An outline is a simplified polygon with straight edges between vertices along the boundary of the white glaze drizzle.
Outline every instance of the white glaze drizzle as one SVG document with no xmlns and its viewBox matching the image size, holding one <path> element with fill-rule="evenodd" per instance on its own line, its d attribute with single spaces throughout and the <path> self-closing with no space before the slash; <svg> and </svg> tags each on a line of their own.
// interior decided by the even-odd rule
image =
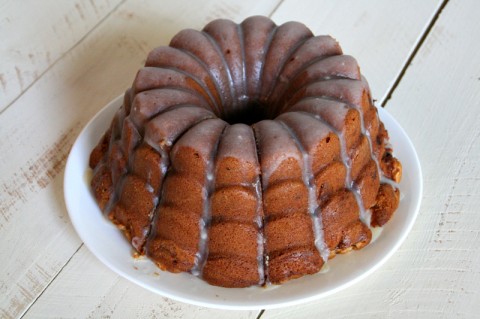
<svg viewBox="0 0 480 319">
<path fill-rule="evenodd" d="M 318 273 L 320 274 L 324 274 L 329 272 L 330 270 L 330 265 L 327 263 L 325 263 L 322 267 Z"/>
<path fill-rule="evenodd" d="M 388 184 L 394 188 L 395 189 L 399 189 L 400 185 L 393 180 L 388 178 L 382 174 L 380 180 L 381 183 L 384 184 Z"/>
<path fill-rule="evenodd" d="M 165 148 L 151 141 L 148 136 L 145 136 L 144 139 L 145 143 L 155 150 L 159 155 L 160 153 L 161 160 L 159 164 L 159 166 L 162 178 L 162 180 L 166 173 L 170 163 L 169 159 L 169 155 L 165 149 Z M 170 144 L 171 146 L 171 141 L 165 141 L 164 145 L 168 147 Z"/>
<path fill-rule="evenodd" d="M 215 176 L 214 172 L 215 168 L 215 160 L 221 138 L 227 126 L 225 126 L 219 135 L 215 146 L 206 162 L 206 172 L 204 186 L 202 189 L 202 195 L 203 203 L 202 216 L 200 217 L 199 224 L 200 236 L 198 245 L 198 249 L 195 255 L 193 268 L 189 271 L 195 276 L 202 277 L 203 269 L 207 260 L 208 252 L 208 230 L 210 223 L 212 211 L 211 210 L 211 194 L 213 194 L 215 186 Z"/>
<path fill-rule="evenodd" d="M 365 209 L 363 203 L 359 190 L 355 187 L 354 182 L 352 179 L 351 172 L 352 165 L 350 156 L 348 154 L 345 137 L 343 133 L 344 132 L 340 132 L 323 119 L 320 115 L 307 112 L 304 113 L 312 116 L 319 121 L 329 126 L 333 133 L 338 136 L 340 144 L 341 158 L 343 164 L 346 170 L 345 179 L 345 186 L 354 196 L 360 211 L 359 216 L 362 222 L 366 225 L 370 225 L 370 221 L 371 217 Z M 360 117 L 362 124 L 363 122 L 363 117 Z M 318 215 L 320 216 L 320 212 Z M 365 223 L 368 222 L 368 224 Z"/>
<path fill-rule="evenodd" d="M 378 175 L 380 178 L 380 183 L 384 184 L 385 183 L 390 185 L 396 189 L 398 188 L 398 184 L 392 180 L 386 177 L 380 167 L 378 160 L 373 151 L 373 146 L 370 133 L 365 127 L 364 119 L 363 114 L 359 109 L 358 111 L 360 115 L 361 125 L 361 129 L 362 133 L 367 139 L 369 146 L 371 159 L 374 161 L 376 166 Z M 362 220 L 370 229 L 373 232 L 371 224 L 370 225 L 371 219 L 371 210 L 367 210 L 365 216 L 365 220 Z M 376 120 L 379 121 L 378 115 L 376 112 Z"/>
<path fill-rule="evenodd" d="M 276 157 L 276 160 L 274 164 L 267 167 L 263 167 L 262 176 L 262 185 L 264 190 L 268 189 L 269 181 L 271 176 L 278 168 L 282 163 L 285 160 L 289 158 L 293 158 L 299 161 L 303 160 L 296 154 L 283 154 L 283 153 L 279 155 L 281 156 Z"/>
<path fill-rule="evenodd" d="M 352 179 L 351 174 L 351 160 L 347 151 L 345 138 L 342 133 L 332 127 L 333 132 L 340 138 L 342 161 L 347 171 L 345 182 L 346 188 L 352 192 L 356 200 L 360 210 L 360 219 L 366 226 L 372 229 L 370 225 L 371 217 L 371 211 L 364 208 L 363 201 L 359 190 Z M 380 167 L 380 165 L 373 151 L 373 146 L 370 134 L 370 132 L 365 128 L 364 115 L 360 107 L 349 103 L 343 100 L 343 95 L 336 97 L 320 95 L 314 97 L 318 98 L 337 101 L 343 103 L 349 107 L 354 109 L 359 113 L 362 136 L 366 137 L 369 147 L 370 153 L 370 157 L 375 163 L 380 181 L 380 183 L 386 183 L 388 184 L 397 189 L 399 185 L 392 180 L 386 177 Z M 316 114 L 307 113 L 315 117 L 317 120 L 324 121 L 322 117 Z M 379 122 L 378 114 L 376 114 L 376 118 Z"/>
<path fill-rule="evenodd" d="M 353 181 L 351 174 L 351 159 L 348 153 L 344 134 L 332 128 L 332 129 L 339 138 L 341 147 L 341 153 L 342 161 L 346 169 L 346 173 L 345 184 L 347 189 L 351 191 L 354 196 L 360 211 L 360 219 L 367 227 L 371 228 L 370 224 L 371 218 L 371 212 L 364 208 L 363 200 L 361 196 L 360 191 Z M 375 162 L 378 174 L 381 178 L 383 174 L 380 168 L 378 161 L 373 152 L 373 147 L 370 134 L 365 127 L 363 112 L 360 107 L 344 102 L 342 94 L 339 97 L 319 96 L 319 98 L 333 99 L 346 104 L 359 112 L 360 124 L 362 136 L 365 136 L 369 145 L 370 155 L 371 159 Z M 321 120 L 321 116 L 314 115 L 317 119 Z"/>
<path fill-rule="evenodd" d="M 326 244 L 324 236 L 323 225 L 320 210 L 316 196 L 317 191 L 316 186 L 313 180 L 312 163 L 310 156 L 306 151 L 296 135 L 285 122 L 279 121 L 292 138 L 302 155 L 302 176 L 303 182 L 308 191 L 308 209 L 312 222 L 314 237 L 314 244 L 318 251 L 324 262 L 327 262 L 330 252 Z"/>
<path fill-rule="evenodd" d="M 261 187 L 260 176 L 257 176 L 256 182 L 253 184 L 255 191 L 257 199 L 256 206 L 256 223 L 258 228 L 257 237 L 257 259 L 259 279 L 259 285 L 263 284 L 265 279 L 264 258 L 264 251 L 265 239 L 263 235 L 263 229 L 262 208 L 262 194 Z"/>
<path fill-rule="evenodd" d="M 230 68 L 220 47 L 216 40 L 207 32 L 203 31 L 201 33 L 204 35 L 211 44 L 214 49 L 217 53 L 221 60 L 224 67 L 223 69 L 225 72 L 227 76 L 228 80 L 228 87 L 230 92 L 231 100 L 231 104 L 233 105 L 227 105 L 234 110 L 237 106 L 237 101 L 235 100 L 235 96 L 237 96 L 235 89 L 234 83 Z M 225 105 L 222 106 L 225 108 Z"/>
<path fill-rule="evenodd" d="M 126 170 L 120 177 L 120 181 L 117 187 L 114 192 L 113 196 L 107 204 L 103 213 L 106 215 L 112 211 L 114 205 L 120 200 L 118 192 L 123 188 L 128 174 L 133 166 L 133 160 L 134 156 L 129 156 Z M 143 245 L 150 230 L 150 222 L 142 230 L 142 237 L 134 236 L 131 241 L 132 246 L 138 251 L 140 252 Z M 133 146 L 132 151 L 139 143 L 141 136 L 137 127 L 134 123 L 129 116 L 123 117 L 123 123 L 121 131 L 121 135 L 120 139 L 124 140 L 123 131 L 126 126 L 126 122 L 129 121 L 133 130 L 133 134 L 136 135 L 137 142 Z M 153 194 L 153 188 L 147 180 L 145 184 L 146 189 L 148 192 Z M 153 196 L 153 210 L 155 209 L 158 202 L 158 196 Z M 124 111 L 124 105 L 122 105 L 122 108 L 117 111 L 116 115 Z M 112 144 L 112 141 L 110 141 L 109 146 L 109 151 Z M 124 150 L 124 152 L 128 152 L 130 150 Z M 153 213 L 150 211 L 149 215 Z"/>
<path fill-rule="evenodd" d="M 372 232 L 372 238 L 370 242 L 370 244 L 371 244 L 377 240 L 380 236 L 383 230 L 383 227 L 371 227 L 370 229 Z"/>
<path fill-rule="evenodd" d="M 136 236 L 132 238 L 131 243 L 134 248 L 138 251 L 141 251 L 142 246 L 145 242 L 145 240 L 150 230 L 148 226 L 142 229 L 142 236 L 140 237 Z"/>
<path fill-rule="evenodd" d="M 154 188 L 150 185 L 150 181 L 146 181 L 145 183 L 145 187 L 148 192 L 152 194 L 153 194 L 152 200 L 152 204 L 153 206 L 148 215 L 149 221 L 149 223 L 143 227 L 142 232 L 142 236 L 140 237 L 136 236 L 132 238 L 131 242 L 133 247 L 138 251 L 141 251 L 142 245 L 144 245 L 149 234 L 151 230 L 151 222 L 153 218 L 154 213 L 159 202 L 159 196 L 156 194 L 154 194 Z"/>
<path fill-rule="evenodd" d="M 126 178 L 127 174 L 123 174 L 119 177 L 119 181 L 117 182 L 117 186 L 113 191 L 113 193 L 111 197 L 105 206 L 103 212 L 102 212 L 104 216 L 108 217 L 109 213 L 110 214 L 114 207 L 116 205 L 120 198 L 119 194 L 123 188 L 125 183 Z M 96 166 L 99 167 L 100 165 Z M 94 173 L 95 175 L 95 170 Z"/>
<path fill-rule="evenodd" d="M 256 194 L 257 199 L 256 212 L 257 212 L 256 221 L 258 227 L 257 240 L 257 258 L 259 278 L 259 285 L 265 285 L 269 286 L 270 282 L 266 273 L 266 269 L 268 266 L 269 256 L 265 254 L 265 249 L 266 239 L 263 232 L 264 231 L 263 212 L 263 192 L 266 188 L 264 182 L 261 170 L 260 173 L 257 177 L 255 182 L 254 187 Z M 255 165 L 260 168 L 259 148 L 259 144 L 253 127 L 250 127 L 252 133 L 255 150 L 255 155 L 256 161 Z"/>
<path fill-rule="evenodd" d="M 363 114 L 360 110 L 358 110 L 359 116 L 360 114 L 361 126 L 361 131 L 364 136 L 365 136 L 368 142 L 369 146 L 371 159 L 374 161 L 377 168 L 377 171 L 380 177 L 383 177 L 384 175 L 381 169 L 377 158 L 373 152 L 373 146 L 370 133 L 365 127 L 364 119 Z M 379 121 L 378 116 L 377 114 L 376 116 L 376 120 Z"/>
<path fill-rule="evenodd" d="M 255 99 L 260 97 L 261 91 L 259 90 L 258 89 L 263 87 L 263 76 L 265 65 L 265 61 L 276 33 L 277 33 L 279 27 L 275 24 L 273 28 L 270 32 L 264 43 L 263 52 L 260 65 L 260 70 L 258 73 L 259 77 L 258 78 L 258 85 L 257 87 L 258 92 L 254 92 L 257 93 L 253 97 Z M 251 92 L 250 92 L 251 98 L 252 96 Z"/>
<path fill-rule="evenodd" d="M 160 193 L 154 194 L 154 189 L 151 185 L 151 174 L 149 171 L 148 176 L 148 180 L 145 181 L 145 187 L 148 192 L 154 195 L 152 204 L 153 206 L 148 216 L 149 222 L 142 230 L 142 238 L 138 237 L 133 237 L 131 243 L 133 247 L 139 251 L 143 244 L 144 249 L 146 254 L 147 247 L 146 243 L 155 223 L 154 221 L 155 213 L 160 202 Z M 160 154 L 161 158 L 159 165 L 161 175 L 162 180 L 166 173 L 167 169 L 169 165 L 169 158 L 167 153 L 164 149 L 153 143 L 145 136 L 144 141 L 147 145 L 151 147 Z M 161 189 L 158 191 L 161 192 Z"/>
<path fill-rule="evenodd" d="M 351 159 L 348 153 L 345 136 L 344 136 L 343 132 L 337 132 L 340 141 L 342 161 L 345 166 L 347 171 L 345 181 L 346 188 L 351 191 L 355 198 L 358 207 L 360 212 L 359 216 L 361 220 L 368 228 L 370 224 L 371 214 L 365 210 L 363 200 L 361 196 L 360 191 L 356 186 L 352 178 L 351 173 L 351 168 L 352 164 Z M 359 111 L 360 117 L 361 127 L 362 135 L 364 131 L 364 126 L 363 117 L 361 111 Z"/>
<path fill-rule="evenodd" d="M 242 26 L 239 24 L 237 24 L 237 31 L 240 45 L 241 49 L 242 69 L 242 94 L 238 94 L 238 98 L 240 103 L 240 108 L 244 108 L 248 102 L 247 90 L 246 69 L 245 61 L 246 59 L 245 52 L 244 35 Z"/>
<path fill-rule="evenodd" d="M 202 193 L 203 205 L 202 216 L 200 217 L 199 224 L 200 235 L 197 252 L 195 253 L 194 264 L 190 272 L 195 276 L 200 277 L 202 273 L 204 264 L 206 261 L 205 257 L 207 253 L 208 247 L 207 248 L 208 233 L 207 229 L 208 225 L 208 220 L 211 215 L 211 206 L 209 197 L 208 184 L 210 184 L 207 178 L 206 187 L 202 188 Z"/>
<path fill-rule="evenodd" d="M 152 194 L 154 193 L 154 188 L 149 184 L 151 183 L 145 183 L 145 187 L 148 192 Z"/>
<path fill-rule="evenodd" d="M 162 183 L 162 187 L 159 189 L 159 193 L 154 198 L 154 207 L 150 213 L 149 216 L 150 223 L 144 228 L 148 230 L 145 237 L 147 242 L 151 235 L 155 235 L 154 229 L 157 223 L 158 209 L 161 203 L 163 188 L 164 183 L 163 182 L 167 173 L 168 169 L 170 165 L 170 158 L 169 153 L 170 147 L 173 143 L 173 140 L 165 138 L 158 144 L 150 140 L 149 136 L 144 136 L 144 142 L 158 153 L 160 154 L 160 163 L 158 164 L 160 169 Z M 191 126 L 192 127 L 199 124 L 208 119 L 203 119 Z M 147 253 L 147 245 L 145 245 L 145 253 Z M 147 181 L 147 186 L 148 184 L 151 188 L 150 181 Z M 149 171 L 149 178 L 151 178 L 151 174 Z M 178 135 L 175 139 L 178 139 Z"/>
<path fill-rule="evenodd" d="M 369 145 L 371 157 L 374 161 L 376 165 L 378 174 L 380 178 L 380 183 L 386 183 L 397 189 L 399 186 L 396 182 L 386 177 L 381 169 L 379 162 L 373 151 L 373 144 L 372 142 L 370 133 L 365 127 L 364 119 L 363 114 L 360 110 L 357 109 L 359 113 L 361 121 L 361 128 L 362 134 L 366 136 Z M 385 148 L 388 149 L 392 149 L 392 147 L 388 140 L 387 142 L 386 140 Z M 382 122 L 380 120 L 377 112 L 375 112 L 375 118 L 378 122 Z M 372 102 L 372 107 L 375 107 Z"/>
</svg>

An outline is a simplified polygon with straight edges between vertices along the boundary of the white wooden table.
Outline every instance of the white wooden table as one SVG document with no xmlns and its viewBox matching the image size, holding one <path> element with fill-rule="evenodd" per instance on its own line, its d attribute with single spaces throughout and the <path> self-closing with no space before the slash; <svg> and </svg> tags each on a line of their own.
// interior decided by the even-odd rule
<svg viewBox="0 0 480 319">
<path fill-rule="evenodd" d="M 111 0 L 43 1 L 4 1 L 0 2 L 0 317 L 85 317 L 259 318 L 480 318 L 480 93 L 480 2 L 476 0 L 361 0 L 339 1 L 315 0 L 299 2 L 294 0 L 194 1 L 169 0 L 159 1 Z M 345 52 L 357 58 L 378 102 L 397 118 L 412 139 L 419 154 L 424 174 L 424 194 L 419 216 L 410 235 L 397 253 L 379 270 L 354 286 L 316 302 L 279 310 L 230 312 L 187 305 L 151 293 L 118 276 L 97 260 L 84 246 L 71 225 L 63 200 L 63 170 L 69 150 L 80 130 L 99 109 L 130 85 L 136 70 L 141 66 L 148 51 L 156 46 L 166 44 L 175 33 L 186 27 L 200 28 L 214 18 L 229 18 L 238 22 L 253 14 L 268 15 L 278 23 L 293 20 L 302 21 L 317 34 L 331 34 L 339 40 Z"/>
</svg>

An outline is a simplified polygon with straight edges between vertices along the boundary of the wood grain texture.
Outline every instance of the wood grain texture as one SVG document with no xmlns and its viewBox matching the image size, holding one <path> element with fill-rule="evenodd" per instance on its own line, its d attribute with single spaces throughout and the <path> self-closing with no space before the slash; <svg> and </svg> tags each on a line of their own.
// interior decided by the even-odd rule
<svg viewBox="0 0 480 319">
<path fill-rule="evenodd" d="M 357 60 L 365 77 L 367 78 L 373 94 L 373 98 L 382 102 L 386 95 L 419 39 L 442 1 L 438 0 L 418 1 L 411 0 L 405 1 L 400 0 L 388 1 L 377 0 L 361 1 L 356 0 L 338 1 L 321 0 L 317 1 L 300 2 L 293 0 L 285 0 L 272 17 L 279 23 L 291 20 L 301 21 L 307 25 L 317 34 L 329 34 L 338 40 L 345 54 L 353 55 Z"/>
<path fill-rule="evenodd" d="M 127 34 L 122 36 L 120 44 L 115 48 L 119 48 L 119 52 L 113 52 L 113 56 L 109 56 L 107 60 L 112 60 L 110 65 L 105 59 L 98 62 L 86 61 L 86 65 L 94 64 L 96 68 L 105 68 L 105 62 L 109 68 L 101 72 L 91 72 L 91 78 L 98 79 L 94 82 L 105 86 L 105 90 L 111 89 L 113 83 L 108 83 L 110 78 L 122 78 L 127 81 L 131 81 L 131 77 L 143 60 L 132 64 L 130 57 L 134 56 L 143 59 L 150 48 L 156 45 L 154 41 L 164 44 L 179 30 L 187 27 L 200 28 L 209 21 L 217 17 L 231 17 L 239 21 L 249 14 L 268 14 L 269 10 L 273 10 L 274 6 L 259 9 L 253 7 L 252 12 L 237 18 L 233 13 L 240 10 L 233 5 L 219 5 L 213 2 L 214 9 L 203 8 L 195 8 L 200 11 L 198 20 L 186 17 L 184 21 L 179 15 L 172 19 L 173 12 L 163 12 L 162 17 L 158 18 L 158 13 L 152 14 L 155 8 L 150 2 L 145 2 L 146 6 L 152 6 L 141 11 L 137 11 L 127 3 L 111 16 L 112 21 L 108 20 L 105 24 L 111 24 L 109 28 L 102 26 L 88 37 L 85 41 L 93 41 L 97 35 L 114 28 L 121 34 Z M 50 301 L 50 290 L 55 288 L 49 288 L 35 304 L 30 313 L 35 314 L 43 307 L 48 308 Z M 411 47 L 422 32 L 422 28 L 418 27 L 415 33 L 409 29 L 409 34 L 404 36 L 410 39 L 410 43 L 403 43 Z M 351 6 L 351 17 L 363 14 L 365 10 L 363 6 Z M 105 44 L 92 48 L 92 54 L 99 52 L 112 52 L 112 47 L 100 46 Z M 72 281 L 64 282 L 61 276 L 54 281 L 67 285 L 62 289 L 78 289 L 71 286 Z M 61 272 L 69 276 L 77 276 L 69 271 L 78 271 L 79 268 L 66 268 Z M 399 66 L 406 57 L 398 54 L 395 58 Z M 428 23 L 431 13 L 425 13 L 423 17 L 424 24 Z M 162 20 L 165 24 L 161 27 L 162 32 L 157 32 L 160 28 L 154 27 Z M 133 51 L 131 55 L 116 57 L 124 54 L 123 50 Z M 128 19 L 129 31 L 122 25 L 126 22 L 122 19 Z M 391 57 L 383 56 L 384 61 L 391 60 Z M 281 12 L 283 4 L 274 11 Z M 184 8 L 175 8 L 183 13 Z M 218 11 L 217 15 L 212 15 L 212 11 Z M 116 69 L 117 65 L 122 65 L 122 69 Z M 99 94 L 95 94 L 95 98 L 102 98 Z M 147 25 L 143 25 L 143 21 L 149 21 Z M 392 72 L 392 82 L 396 72 Z M 85 90 L 93 90 L 89 85 Z M 105 299 L 113 303 L 115 299 Z M 382 18 L 381 23 L 389 20 Z M 75 263 L 77 259 L 73 259 L 70 263 Z M 119 22 L 113 20 L 118 16 Z M 76 310 L 82 312 L 82 308 Z M 125 87 L 130 83 L 126 82 Z M 357 45 L 361 45 L 360 40 Z M 408 15 L 409 11 L 404 13 Z M 104 103 L 110 99 L 110 96 Z"/>
<path fill-rule="evenodd" d="M 229 311 L 212 309 L 190 305 L 174 301 L 168 298 L 162 297 L 133 284 L 117 275 L 101 263 L 91 254 L 91 253 L 83 246 L 36 303 L 29 309 L 24 318 L 47 318 L 51 317 L 64 318 L 195 318 L 199 319 L 222 318 L 242 319 L 247 318 L 251 319 L 256 318 L 258 311 Z"/>
<path fill-rule="evenodd" d="M 314 303 L 282 310 L 267 311 L 262 318 L 310 318 L 314 317 L 347 318 L 478 318 L 480 311 L 480 252 L 478 243 L 480 238 L 480 126 L 480 58 L 478 54 L 480 31 L 477 15 L 480 10 L 480 3 L 474 0 L 466 1 L 450 0 L 414 59 L 386 107 L 405 129 L 413 141 L 421 161 L 424 178 L 424 194 L 419 216 L 410 235 L 400 249 L 381 269 L 351 288 Z"/>
<path fill-rule="evenodd" d="M 115 0 L 109 1 L 97 0 L 59 1 L 41 1 L 29 0 L 27 1 L 1 1 L 0 6 L 0 54 L 2 61 L 0 65 L 0 112 L 13 102 L 18 96 L 24 92 L 37 80 L 41 77 L 43 73 L 73 47 L 117 6 L 122 0 Z"/>
<path fill-rule="evenodd" d="M 148 51 L 156 46 L 166 44 L 178 30 L 191 26 L 199 28 L 216 16 L 240 20 L 254 13 L 269 15 L 279 2 L 271 0 L 258 4 L 253 1 L 246 1 L 241 6 L 234 2 L 205 1 L 196 3 L 172 1 L 129 1 L 122 4 L 91 31 L 84 30 L 83 34 L 89 33 L 45 72 L 9 107 L 0 114 L 0 212 L 0 258 L 2 262 L 0 276 L 0 317 L 11 318 L 22 315 L 40 295 L 75 253 L 81 243 L 70 223 L 63 200 L 63 169 L 71 146 L 79 132 L 86 122 L 108 102 L 123 92 L 131 83 L 137 70 L 143 63 Z M 41 21 L 48 20 L 49 10 L 35 10 Z M 55 1 L 45 1 L 45 7 L 54 6 Z M 67 280 L 68 289 L 81 289 L 70 286 L 73 281 Z M 1 67 L 8 67 L 7 60 L 1 60 Z M 83 14 L 96 14 L 86 10 Z M 84 281 L 77 281 L 77 285 L 83 285 Z M 76 309 L 80 314 L 86 309 Z M 51 304 L 47 298 L 45 304 Z"/>
<path fill-rule="evenodd" d="M 63 202 L 62 181 L 64 164 L 70 148 L 81 128 L 100 108 L 130 85 L 136 71 L 151 48 L 167 43 L 176 32 L 187 27 L 199 28 L 216 17 L 231 18 L 238 22 L 252 14 L 273 14 L 274 21 L 301 20 L 319 34 L 330 33 L 338 39 L 346 52 L 356 57 L 369 81 L 375 98 L 383 99 L 441 1 L 347 1 L 343 2 L 307 1 L 301 4 L 291 1 L 178 1 L 92 1 L 60 2 L 49 0 L 29 5 L 13 1 L 0 3 L 0 34 L 7 34 L 0 44 L 0 236 L 0 317 L 11 318 L 20 316 L 28 310 L 26 317 L 134 317 L 255 318 L 258 312 L 226 312 L 191 306 L 169 300 L 144 290 L 119 277 L 98 262 L 81 243 L 70 223 Z M 386 105 L 413 139 L 422 161 L 425 180 L 425 192 L 419 219 L 407 241 L 388 263 L 364 281 L 344 291 L 315 303 L 281 310 L 266 311 L 261 318 L 305 318 L 325 316 L 335 318 L 386 318 L 475 317 L 479 312 L 480 260 L 478 256 L 480 189 L 479 147 L 480 73 L 478 51 L 480 30 L 476 13 L 480 12 L 479 3 L 450 0 L 392 97 Z M 65 16 L 73 23 L 70 31 Z M 15 64 L 20 69 L 21 81 L 17 74 Z"/>
</svg>

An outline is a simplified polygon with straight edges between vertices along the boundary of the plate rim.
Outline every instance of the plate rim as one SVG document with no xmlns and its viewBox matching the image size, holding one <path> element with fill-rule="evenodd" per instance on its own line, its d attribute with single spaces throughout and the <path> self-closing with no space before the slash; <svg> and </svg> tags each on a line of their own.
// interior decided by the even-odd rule
<svg viewBox="0 0 480 319">
<path fill-rule="evenodd" d="M 339 285 L 332 289 L 305 297 L 274 303 L 246 305 L 233 304 L 229 304 L 228 300 L 220 300 L 208 302 L 200 300 L 187 298 L 173 294 L 167 291 L 160 290 L 146 284 L 137 278 L 131 276 L 105 258 L 102 254 L 81 229 L 78 224 L 77 215 L 73 213 L 76 210 L 72 206 L 68 188 L 70 182 L 71 168 L 74 159 L 75 151 L 79 146 L 81 138 L 91 129 L 92 125 L 102 117 L 112 113 L 108 122 L 110 123 L 116 110 L 121 107 L 123 99 L 123 93 L 102 107 L 87 123 L 78 135 L 73 144 L 66 162 L 63 183 L 63 188 L 65 203 L 68 214 L 76 232 L 84 244 L 93 254 L 98 259 L 105 265 L 119 275 L 128 280 L 152 292 L 171 299 L 190 304 L 217 309 L 238 310 L 250 310 L 273 309 L 297 305 L 309 302 L 323 298 L 345 289 L 359 282 L 380 268 L 398 249 L 403 244 L 411 230 L 419 213 L 423 192 L 423 176 L 419 158 L 414 146 L 411 140 L 404 130 L 392 115 L 388 111 L 381 107 L 377 107 L 382 123 L 386 119 L 395 125 L 406 144 L 405 147 L 411 151 L 409 155 L 413 157 L 413 161 L 415 165 L 415 169 L 418 175 L 414 177 L 415 181 L 418 185 L 419 190 L 418 194 L 412 194 L 417 198 L 407 223 L 392 247 L 383 256 L 378 262 L 352 279 Z M 98 136 L 98 141 L 101 137 L 102 136 Z M 390 131 L 389 127 L 386 129 Z"/>
</svg>

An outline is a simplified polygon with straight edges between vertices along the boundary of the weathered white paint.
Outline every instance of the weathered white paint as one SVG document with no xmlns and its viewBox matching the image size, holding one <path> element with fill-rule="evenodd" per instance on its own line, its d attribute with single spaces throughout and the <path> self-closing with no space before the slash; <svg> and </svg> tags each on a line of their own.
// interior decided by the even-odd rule
<svg viewBox="0 0 480 319">
<path fill-rule="evenodd" d="M 83 37 L 96 27 L 122 0 L 107 1 L 101 0 L 55 1 L 41 1 L 29 0 L 27 1 L 1 1 L 0 6 L 0 54 L 2 61 L 0 65 L 0 112 L 13 102 L 17 97 L 28 89 L 35 81 L 39 79 L 46 70 L 77 44 L 81 41 Z"/>
<path fill-rule="evenodd" d="M 189 26 L 200 27 L 216 15 L 241 21 L 244 17 L 257 13 L 267 15 L 273 11 L 279 1 L 274 0 L 262 2 L 247 1 L 240 5 L 235 2 L 204 1 L 195 3 L 174 1 L 128 1 L 117 7 L 91 31 L 85 30 L 83 34 L 84 38 L 56 62 L 52 60 L 45 73 L 9 107 L 0 114 L 0 212 L 0 259 L 3 263 L 0 267 L 0 317 L 16 317 L 25 312 L 58 273 L 76 251 L 81 243 L 70 224 L 63 201 L 62 185 L 63 169 L 70 147 L 83 125 L 112 98 L 117 96 L 130 86 L 137 69 L 142 65 L 148 51 L 156 46 L 166 44 L 176 31 Z M 32 19 L 24 38 L 25 44 L 37 34 L 34 22 L 38 20 Z M 52 13 L 48 10 L 41 10 L 33 6 L 29 14 L 40 16 L 46 21 Z M 0 68 L 8 68 L 10 60 L 1 58 Z M 10 35 L 0 28 L 2 39 Z M 54 0 L 44 6 L 55 8 Z M 12 3 L 3 3 L 0 8 L 9 7 Z M 17 8 L 29 12 L 29 6 Z M 67 10 L 58 5 L 58 10 Z M 7 11 L 0 10 L 0 15 Z"/>
<path fill-rule="evenodd" d="M 73 317 L 82 318 L 187 318 L 208 319 L 212 318 L 255 319 L 259 311 L 235 311 L 217 310 L 180 303 L 153 293 L 131 283 L 113 272 L 101 263 L 90 253 L 86 247 L 82 247 L 34 305 L 26 313 L 26 318 L 46 318 L 50 317 L 65 318 Z"/>
<path fill-rule="evenodd" d="M 130 85 L 134 74 L 151 48 L 166 43 L 178 30 L 188 27 L 199 28 L 215 17 L 225 17 L 240 21 L 251 14 L 273 15 L 274 21 L 301 20 L 319 34 L 331 33 L 340 41 L 345 51 L 357 58 L 372 87 L 374 98 L 383 99 L 439 5 L 439 1 L 348 1 L 344 2 L 310 1 L 297 4 L 292 1 L 272 1 L 161 1 L 99 1 L 70 3 L 50 1 L 30 5 L 9 1 L 0 2 L 0 53 L 0 109 L 14 101 L 0 116 L 0 277 L 0 317 L 18 317 L 27 311 L 27 317 L 182 317 L 209 318 L 220 317 L 255 318 L 258 312 L 226 312 L 191 306 L 165 299 L 142 289 L 117 276 L 97 261 L 81 243 L 70 224 L 63 202 L 62 185 L 63 166 L 70 147 L 80 129 L 100 108 Z M 480 205 L 479 141 L 480 75 L 478 52 L 480 30 L 475 13 L 480 11 L 479 3 L 450 0 L 440 18 L 415 58 L 387 106 L 411 136 L 421 157 L 425 180 L 425 193 L 419 218 L 410 236 L 397 254 L 381 269 L 354 287 L 312 304 L 263 313 L 263 317 L 348 317 L 373 318 L 398 317 L 474 317 L 480 310 L 478 305 L 480 284 L 478 248 L 480 221 L 476 210 Z M 15 65 L 21 65 L 23 88 L 15 72 Z M 68 30 L 64 16 L 70 17 L 72 31 Z M 55 34 L 53 27 L 64 30 L 61 37 Z M 35 58 L 35 63 L 27 61 L 31 52 Z M 76 3 L 84 10 L 82 20 Z M 47 49 L 51 50 L 50 59 L 46 58 Z M 17 48 L 21 54 L 7 48 Z"/>
<path fill-rule="evenodd" d="M 478 318 L 480 311 L 480 252 L 479 248 L 480 230 L 480 125 L 480 58 L 479 54 L 480 24 L 477 16 L 480 11 L 480 3 L 474 0 L 466 1 L 450 0 L 386 106 L 405 129 L 414 142 L 422 164 L 424 180 L 424 194 L 419 216 L 410 235 L 397 253 L 377 272 L 353 287 L 318 302 L 277 311 L 267 311 L 263 318 Z"/>
</svg>

